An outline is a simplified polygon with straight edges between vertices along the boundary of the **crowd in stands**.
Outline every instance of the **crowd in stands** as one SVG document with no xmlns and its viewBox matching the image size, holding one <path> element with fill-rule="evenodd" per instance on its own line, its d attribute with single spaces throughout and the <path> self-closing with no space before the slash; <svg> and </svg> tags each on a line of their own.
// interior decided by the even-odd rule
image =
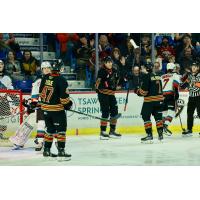
<svg viewBox="0 0 200 200">
<path fill-rule="evenodd" d="M 152 49 L 154 49 L 155 60 L 153 64 L 158 67 L 159 67 L 163 74 L 166 72 L 166 65 L 171 62 L 176 64 L 178 73 L 183 74 L 188 70 L 192 63 L 200 61 L 200 34 L 196 33 L 157 34 L 155 34 L 155 46 L 152 48 L 151 34 L 129 33 L 131 34 L 119 33 L 101 33 L 99 36 L 98 46 L 99 58 L 99 66 L 101 66 L 102 60 L 105 56 L 111 56 L 113 60 L 114 66 L 119 72 L 121 78 L 120 81 L 122 88 L 126 88 L 126 82 L 124 81 L 124 77 L 136 70 L 140 69 L 145 63 L 152 62 Z M 90 80 L 88 87 L 93 87 L 94 84 L 96 56 L 95 45 L 95 33 L 57 33 L 53 34 L 49 33 L 50 34 L 43 34 L 44 42 L 48 47 L 48 51 L 54 51 L 57 59 L 62 59 L 65 65 L 71 67 L 71 72 L 77 73 L 77 80 Z M 35 58 L 30 50 L 25 50 L 21 51 L 20 46 L 16 41 L 15 34 L 9 33 L 6 34 L 0 33 L 0 60 L 3 60 L 5 64 L 5 72 L 12 78 L 13 82 L 24 81 L 29 80 L 33 81 L 40 73 L 40 61 Z M 133 39 L 139 48 L 134 48 L 129 39 Z"/>
</svg>

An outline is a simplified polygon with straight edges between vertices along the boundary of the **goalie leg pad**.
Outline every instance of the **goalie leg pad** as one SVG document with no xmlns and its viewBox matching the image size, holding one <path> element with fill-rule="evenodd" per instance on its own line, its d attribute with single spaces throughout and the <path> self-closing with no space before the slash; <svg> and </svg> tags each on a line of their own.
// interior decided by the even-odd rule
<svg viewBox="0 0 200 200">
<path fill-rule="evenodd" d="M 27 141 L 33 129 L 33 127 L 30 123 L 29 121 L 30 119 L 30 114 L 26 119 L 20 126 L 15 133 L 15 135 L 10 137 L 9 140 L 14 144 L 20 146 L 24 146 L 24 145 Z"/>
</svg>

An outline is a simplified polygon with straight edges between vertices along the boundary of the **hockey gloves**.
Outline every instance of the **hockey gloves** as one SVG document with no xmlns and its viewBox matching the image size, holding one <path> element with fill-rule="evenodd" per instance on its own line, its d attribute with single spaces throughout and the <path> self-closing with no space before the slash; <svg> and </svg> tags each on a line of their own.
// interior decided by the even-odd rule
<svg viewBox="0 0 200 200">
<path fill-rule="evenodd" d="M 70 110 L 73 104 L 74 103 L 70 100 L 66 105 L 64 105 L 65 110 Z"/>
<path fill-rule="evenodd" d="M 34 113 L 37 107 L 38 103 L 39 102 L 31 102 L 29 106 L 27 108 L 27 113 L 29 114 Z"/>
</svg>

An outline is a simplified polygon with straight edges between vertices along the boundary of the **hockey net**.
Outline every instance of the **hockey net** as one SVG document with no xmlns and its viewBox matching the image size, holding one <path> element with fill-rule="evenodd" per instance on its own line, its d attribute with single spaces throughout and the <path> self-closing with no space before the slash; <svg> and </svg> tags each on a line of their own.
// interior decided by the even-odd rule
<svg viewBox="0 0 200 200">
<path fill-rule="evenodd" d="M 22 104 L 23 97 L 22 96 L 22 92 L 19 90 L 1 90 L 0 88 L 0 134 L 4 135 L 2 136 L 6 138 L 7 138 L 15 133 L 16 130 L 23 121 L 24 115 L 24 108 Z M 0 138 L 0 145 L 4 146 L 3 143 L 8 141 Z"/>
</svg>

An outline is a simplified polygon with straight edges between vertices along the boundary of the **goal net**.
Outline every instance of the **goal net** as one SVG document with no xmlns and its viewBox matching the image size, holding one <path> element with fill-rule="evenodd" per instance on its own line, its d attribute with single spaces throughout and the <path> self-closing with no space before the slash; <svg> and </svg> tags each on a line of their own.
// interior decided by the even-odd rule
<svg viewBox="0 0 200 200">
<path fill-rule="evenodd" d="M 8 137 L 12 135 L 23 121 L 24 116 L 23 111 L 24 113 L 24 108 L 22 104 L 22 92 L 19 90 L 0 90 L 0 134 L 3 134 L 4 137 Z"/>
</svg>

